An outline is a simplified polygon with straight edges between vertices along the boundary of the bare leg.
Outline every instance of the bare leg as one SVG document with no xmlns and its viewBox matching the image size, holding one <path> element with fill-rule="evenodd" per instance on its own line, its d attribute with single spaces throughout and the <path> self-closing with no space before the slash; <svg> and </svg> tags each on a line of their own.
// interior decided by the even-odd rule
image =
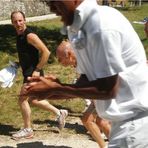
<svg viewBox="0 0 148 148">
<path fill-rule="evenodd" d="M 47 111 L 52 112 L 56 115 L 59 116 L 60 114 L 60 110 L 55 107 L 48 102 L 47 100 L 43 100 L 33 99 L 30 98 L 29 100 L 31 103 L 33 105 Z"/>
<path fill-rule="evenodd" d="M 29 98 L 29 99 L 26 97 L 22 97 L 22 95 L 19 99 L 19 105 L 22 113 L 22 117 L 24 122 L 24 128 L 31 128 L 31 111 L 30 106 L 28 101 L 30 101 L 33 105 L 45 110 L 50 112 L 51 110 L 55 115 L 59 116 L 60 114 L 60 110 L 53 106 L 54 105 L 48 104 L 50 103 L 46 100 L 41 100 Z M 22 92 L 23 94 L 24 89 L 23 91 L 23 85 L 21 91 L 20 95 Z"/>
<path fill-rule="evenodd" d="M 31 110 L 28 102 L 28 98 L 26 97 L 22 97 L 21 94 L 18 102 L 22 113 L 22 117 L 24 122 L 24 128 L 31 128 Z M 23 86 L 22 86 L 20 94 L 24 93 L 23 92 Z"/>
<path fill-rule="evenodd" d="M 84 114 L 81 120 L 82 120 L 83 124 L 87 129 L 90 133 L 91 135 L 98 144 L 100 147 L 101 148 L 105 148 L 106 146 L 106 144 L 104 140 L 101 135 L 101 132 L 98 126 L 95 121 L 96 121 L 96 114 L 93 113 L 94 109 L 94 106 L 90 105 L 90 106 L 86 112 Z"/>
<path fill-rule="evenodd" d="M 97 115 L 96 122 L 97 124 L 102 131 L 108 139 L 109 137 L 109 135 L 111 130 L 111 126 L 109 122 L 109 121 L 106 120 L 101 118 L 98 116 Z"/>
<path fill-rule="evenodd" d="M 33 136 L 33 131 L 31 127 L 31 110 L 30 106 L 29 101 L 34 105 L 38 107 L 47 111 L 51 111 L 55 114 L 57 115 L 58 127 L 61 131 L 62 127 L 63 129 L 65 125 L 65 120 L 68 115 L 68 111 L 66 110 L 62 110 L 62 109 L 60 110 L 53 106 L 54 105 L 48 104 L 50 103 L 46 100 L 41 100 L 30 98 L 25 97 L 22 95 L 21 94 L 24 94 L 25 89 L 24 88 L 25 83 L 21 88 L 20 95 L 20 99 L 19 97 L 18 103 L 20 107 L 21 113 L 22 111 L 22 116 L 24 123 L 24 125 L 23 129 L 20 130 L 16 133 L 12 135 L 12 138 L 15 139 L 28 138 L 26 139 L 34 137 Z"/>
<path fill-rule="evenodd" d="M 66 119 L 68 115 L 68 111 L 66 110 L 60 109 L 60 110 L 55 107 L 52 105 L 46 100 L 41 100 L 30 98 L 29 101 L 35 106 L 50 112 L 52 112 L 56 115 L 58 124 L 58 128 L 61 130 L 64 128 L 65 124 L 65 119 Z"/>
</svg>

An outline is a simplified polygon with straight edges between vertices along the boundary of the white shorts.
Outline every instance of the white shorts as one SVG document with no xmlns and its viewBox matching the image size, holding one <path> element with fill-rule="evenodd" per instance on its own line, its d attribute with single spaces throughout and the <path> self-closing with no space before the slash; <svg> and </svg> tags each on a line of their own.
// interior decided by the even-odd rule
<svg viewBox="0 0 148 148">
<path fill-rule="evenodd" d="M 112 126 L 109 143 L 108 148 L 148 148 L 148 112 L 144 112 L 129 120 L 124 121 L 117 123 L 113 123 Z"/>
</svg>

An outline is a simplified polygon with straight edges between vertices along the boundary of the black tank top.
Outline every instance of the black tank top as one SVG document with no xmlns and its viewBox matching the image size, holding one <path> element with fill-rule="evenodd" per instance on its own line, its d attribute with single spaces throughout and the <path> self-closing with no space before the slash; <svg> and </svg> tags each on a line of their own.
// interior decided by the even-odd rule
<svg viewBox="0 0 148 148">
<path fill-rule="evenodd" d="M 29 29 L 27 28 L 24 32 L 23 34 L 17 36 L 17 48 L 19 60 L 23 73 L 23 76 L 26 77 L 31 76 L 39 61 L 39 53 L 37 49 L 33 46 L 28 43 L 27 40 L 27 35 L 30 33 L 34 33 Z"/>
</svg>

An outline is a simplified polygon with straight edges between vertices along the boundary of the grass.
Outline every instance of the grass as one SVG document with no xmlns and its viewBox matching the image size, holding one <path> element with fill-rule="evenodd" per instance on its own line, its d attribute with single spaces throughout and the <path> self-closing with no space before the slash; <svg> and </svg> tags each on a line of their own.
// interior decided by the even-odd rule
<svg viewBox="0 0 148 148">
<path fill-rule="evenodd" d="M 32 22 L 28 24 L 31 28 L 37 32 L 40 37 L 51 51 L 52 51 L 52 55 L 48 62 L 48 63 L 45 67 L 45 72 L 48 73 L 54 73 L 62 82 L 67 83 L 71 83 L 73 79 L 74 79 L 76 75 L 74 69 L 70 67 L 64 67 L 60 65 L 57 61 L 55 57 L 55 54 L 56 46 L 66 37 L 61 35 L 59 31 L 62 24 L 61 23 L 59 19 L 54 19 L 52 20 L 48 20 L 36 22 Z M 15 127 L 20 127 L 22 124 L 22 119 L 18 104 L 17 103 L 18 98 L 17 96 L 19 93 L 21 86 L 22 82 L 21 69 L 20 71 L 19 69 L 17 78 L 15 84 L 10 88 L 4 89 L 0 88 L 0 95 L 1 93 L 0 100 L 1 98 L 0 105 L 0 124 L 3 125 L 7 125 L 7 124 L 11 125 Z M 8 65 L 9 60 L 16 61 L 17 59 L 17 54 L 15 46 L 15 32 L 12 26 L 10 25 L 0 25 L 0 61 L 0 69 Z M 142 7 L 131 8 L 121 9 L 120 7 L 120 10 L 130 21 L 138 34 L 145 48 L 148 57 L 148 39 L 146 39 L 144 32 L 144 25 L 134 24 L 131 22 L 136 21 L 144 20 L 142 19 L 147 16 L 148 5 L 146 4 L 147 5 L 142 5 Z M 50 101 L 51 103 L 59 108 L 65 108 L 74 113 L 81 113 L 84 108 L 84 100 L 78 98 L 74 100 L 62 100 L 58 101 L 52 100 Z M 48 119 L 51 114 L 45 111 L 40 110 L 37 108 L 32 108 L 32 117 L 33 121 L 38 120 L 44 120 Z"/>
<path fill-rule="evenodd" d="M 146 17 L 148 17 L 148 12 L 147 14 L 148 10 L 147 12 L 148 8 L 148 4 L 147 3 L 143 5 L 141 6 L 143 7 L 128 7 L 128 9 L 126 10 L 123 9 L 123 11 L 120 7 L 120 10 L 130 21 L 138 34 L 143 44 L 147 54 L 147 58 L 148 56 L 148 39 L 146 39 L 144 29 L 144 25 L 138 24 L 134 24 L 133 21 L 141 21 Z"/>
</svg>

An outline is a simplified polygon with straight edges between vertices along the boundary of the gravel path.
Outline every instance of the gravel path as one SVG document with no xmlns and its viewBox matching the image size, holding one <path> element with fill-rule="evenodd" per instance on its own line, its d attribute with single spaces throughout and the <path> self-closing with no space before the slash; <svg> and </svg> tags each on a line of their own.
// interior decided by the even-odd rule
<svg viewBox="0 0 148 148">
<path fill-rule="evenodd" d="M 0 144 L 1 148 L 98 148 L 96 143 L 93 141 L 88 139 L 87 137 L 83 136 L 76 134 L 78 135 L 71 135 L 68 137 L 63 137 L 61 134 L 57 135 L 50 133 L 47 137 L 43 139 L 43 137 L 35 137 L 34 139 L 15 141 L 9 139 L 11 138 L 8 137 L 0 136 Z"/>
<path fill-rule="evenodd" d="M 35 135 L 33 139 L 24 139 L 17 141 L 11 139 L 10 135 L 0 135 L 0 148 L 98 148 L 98 146 L 96 142 L 92 140 L 92 139 L 89 134 L 87 134 L 81 122 L 79 117 L 77 117 L 69 116 L 67 119 L 66 125 L 65 127 L 60 133 L 55 125 L 53 125 L 53 121 L 47 125 L 47 123 L 39 124 L 34 124 L 34 129 Z"/>
</svg>

